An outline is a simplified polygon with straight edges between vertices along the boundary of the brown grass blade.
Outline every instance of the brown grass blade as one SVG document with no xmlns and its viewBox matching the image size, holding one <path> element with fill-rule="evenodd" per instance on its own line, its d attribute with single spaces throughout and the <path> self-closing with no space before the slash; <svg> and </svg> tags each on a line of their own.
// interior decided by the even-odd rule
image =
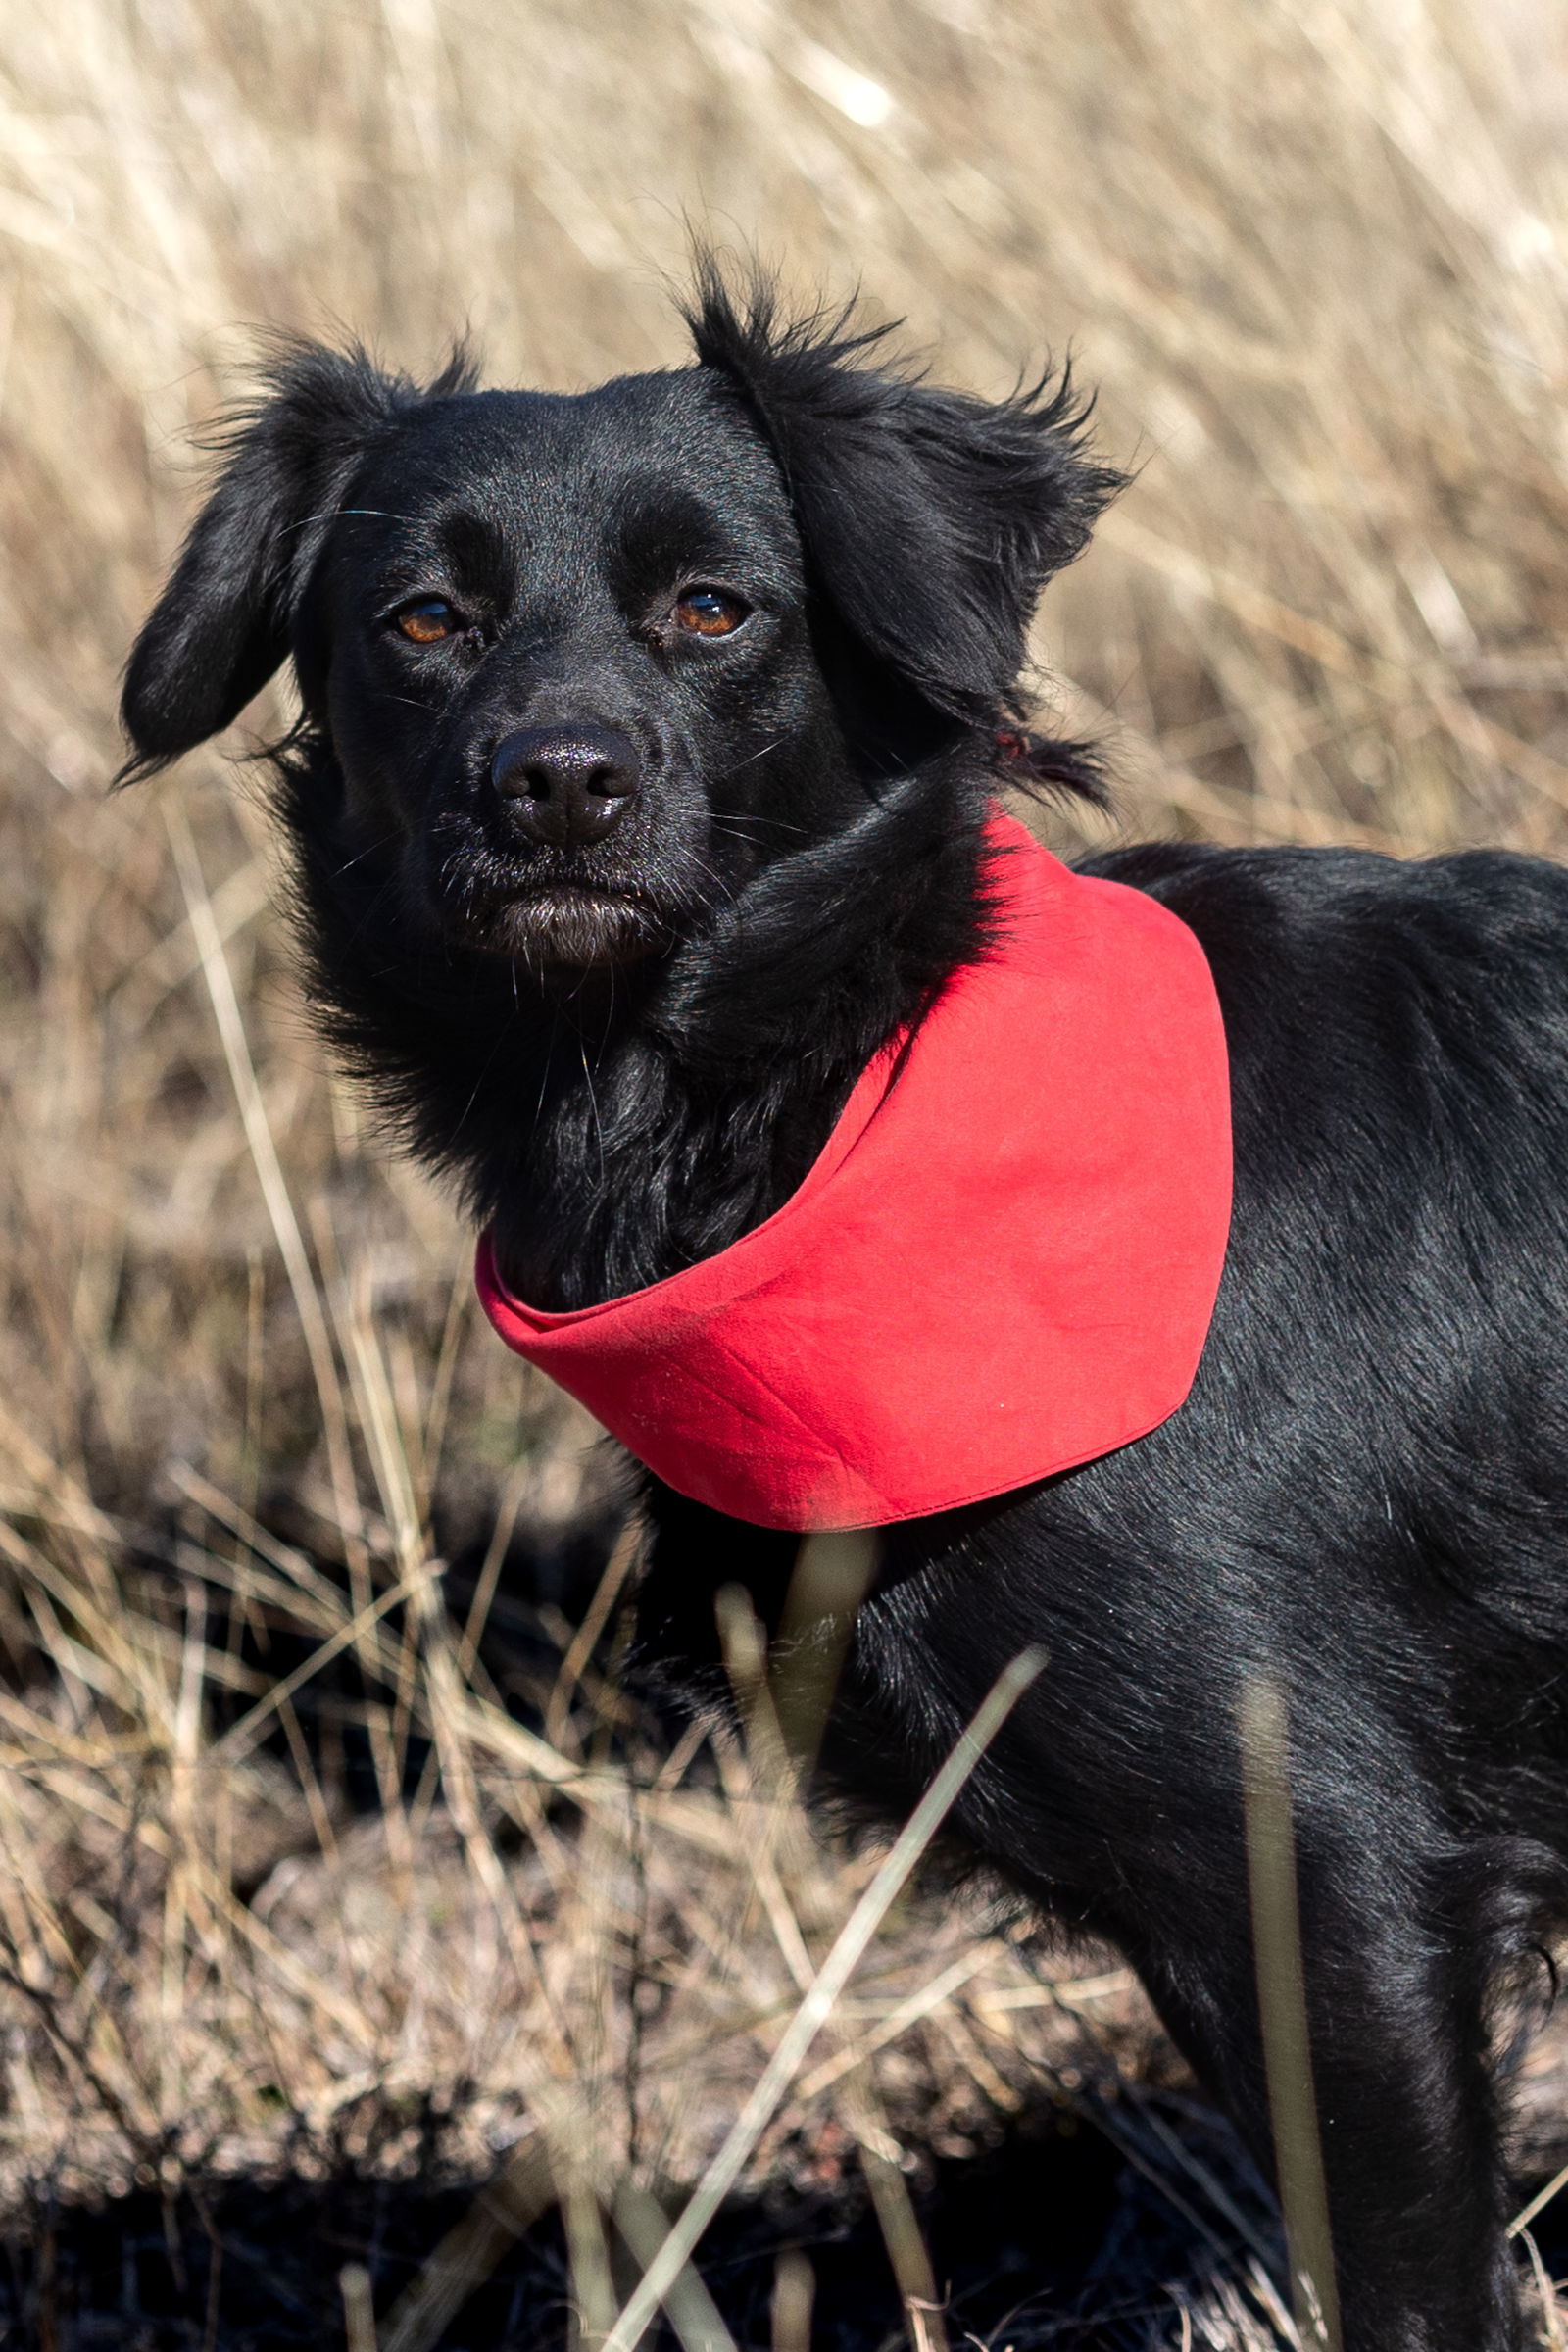
<svg viewBox="0 0 1568 2352">
<path fill-rule="evenodd" d="M 1279 1687 L 1255 1674 L 1245 1683 L 1239 1711 L 1249 1868 L 1260 2018 L 1281 2201 L 1286 2227 L 1296 2326 L 1303 2344 L 1339 2352 L 1342 2340 L 1327 2192 L 1313 2085 L 1291 1804 L 1287 1713 Z"/>
</svg>

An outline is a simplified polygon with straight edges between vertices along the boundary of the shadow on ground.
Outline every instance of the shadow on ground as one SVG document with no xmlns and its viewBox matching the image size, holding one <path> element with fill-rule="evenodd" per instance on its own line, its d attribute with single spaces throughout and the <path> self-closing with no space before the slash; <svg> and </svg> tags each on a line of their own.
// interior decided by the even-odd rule
<svg viewBox="0 0 1568 2352">
<path fill-rule="evenodd" d="M 352 2261 L 369 2268 L 382 2313 L 471 2201 L 472 2188 L 430 2189 L 347 2175 L 325 2181 L 208 2182 L 167 2200 L 146 2190 L 92 2210 L 52 2206 L 45 2192 L 7 2228 L 0 2283 L 0 2330 L 10 2352 L 292 2352 L 344 2343 L 339 2272 Z M 1167 2194 L 1092 2125 L 1053 2110 L 1025 2121 L 994 2152 L 937 2166 L 918 2203 L 954 2335 L 1018 2348 L 1064 2345 L 1086 2352 L 1128 2352 L 1177 2338 L 1172 2288 L 1189 2287 L 1213 2266 L 1223 2234 L 1178 2211 Z M 858 2199 L 730 2208 L 706 2239 L 701 2269 L 740 2347 L 767 2345 L 775 2263 L 785 2248 L 805 2247 L 816 2273 L 813 2342 L 834 2352 L 872 2352 L 902 2339 L 900 2308 L 875 2222 Z M 569 2284 L 560 2229 L 552 2219 L 521 2239 L 441 2337 L 441 2352 L 552 2352 L 569 2341 Z M 1222 2127 L 1185 2103 L 1174 2127 L 1233 2186 L 1237 2162 Z"/>
</svg>

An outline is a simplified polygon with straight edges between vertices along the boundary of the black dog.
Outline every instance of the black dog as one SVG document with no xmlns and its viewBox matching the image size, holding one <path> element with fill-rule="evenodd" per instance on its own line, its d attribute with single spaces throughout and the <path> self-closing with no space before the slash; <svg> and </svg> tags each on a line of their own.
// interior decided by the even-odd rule
<svg viewBox="0 0 1568 2352">
<path fill-rule="evenodd" d="M 764 294 L 737 303 L 709 275 L 694 316 L 698 365 L 567 397 L 476 391 L 456 368 L 425 390 L 314 346 L 281 358 L 132 657 L 123 712 L 143 773 L 221 729 L 290 657 L 305 714 L 275 760 L 321 1022 L 427 1160 L 458 1177 L 514 1290 L 538 1303 L 577 1306 L 655 1281 L 733 1242 L 800 1183 L 865 1062 L 982 939 L 977 837 L 998 774 L 1093 790 L 1092 760 L 1018 732 L 1025 623 L 1044 581 L 1080 549 L 1116 477 L 1092 463 L 1065 384 L 991 406 L 886 371 L 842 322 L 782 325 Z M 1482 853 L 1406 865 L 1364 854 L 1142 846 L 1097 863 L 1178 910 L 1206 948 L 1227 1021 L 1235 1101 L 1236 1218 L 1219 1306 L 1193 1396 L 1154 1435 L 1000 1502 L 895 1529 L 853 1648 L 837 1766 L 874 1804 L 906 1806 L 1005 1660 L 1037 1642 L 1051 1661 L 962 1800 L 959 1825 L 977 1856 L 1058 1916 L 1121 1943 L 1177 2038 L 1268 2158 L 1235 1733 L 1241 1680 L 1262 1667 L 1287 1685 L 1314 2068 L 1348 2345 L 1365 2352 L 1500 2352 L 1521 2342 L 1490 2049 L 1494 1999 L 1563 1914 L 1568 1851 L 1568 876 L 1544 863 Z M 710 1643 L 713 1587 L 735 1578 L 777 1605 L 795 1541 L 721 1519 L 655 1485 L 648 1620 L 677 1651 Z"/>
</svg>

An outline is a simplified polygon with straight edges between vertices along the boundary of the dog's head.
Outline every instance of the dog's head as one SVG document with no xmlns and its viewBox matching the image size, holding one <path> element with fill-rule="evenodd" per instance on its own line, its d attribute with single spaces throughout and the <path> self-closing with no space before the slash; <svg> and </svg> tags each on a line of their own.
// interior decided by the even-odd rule
<svg viewBox="0 0 1568 2352">
<path fill-rule="evenodd" d="M 293 660 L 317 789 L 334 802 L 312 820 L 343 862 L 368 861 L 399 923 L 423 936 L 538 966 L 622 964 L 673 945 L 771 858 L 830 833 L 946 752 L 973 741 L 985 773 L 1011 719 L 1031 609 L 1046 579 L 1079 551 L 1116 476 L 1090 462 L 1065 381 L 991 405 L 864 363 L 877 340 L 837 319 L 782 324 L 765 290 L 737 300 L 710 269 L 691 316 L 697 366 L 616 380 L 578 396 L 476 390 L 465 366 L 420 388 L 353 354 L 291 345 L 272 368 L 270 392 L 228 433 L 220 475 L 130 660 L 122 710 L 137 773 L 148 773 L 228 725 L 285 660 Z"/>
</svg>

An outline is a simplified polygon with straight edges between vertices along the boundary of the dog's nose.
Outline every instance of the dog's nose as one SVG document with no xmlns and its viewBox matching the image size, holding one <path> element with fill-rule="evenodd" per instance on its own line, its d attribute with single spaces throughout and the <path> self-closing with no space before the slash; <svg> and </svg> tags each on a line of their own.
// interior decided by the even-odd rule
<svg viewBox="0 0 1568 2352">
<path fill-rule="evenodd" d="M 640 784 L 640 761 L 633 743 L 617 730 L 593 724 L 567 724 L 518 730 L 507 736 L 496 749 L 490 764 L 490 780 L 517 828 L 539 842 L 560 848 L 583 846 L 603 839 L 618 821 Z"/>
</svg>

